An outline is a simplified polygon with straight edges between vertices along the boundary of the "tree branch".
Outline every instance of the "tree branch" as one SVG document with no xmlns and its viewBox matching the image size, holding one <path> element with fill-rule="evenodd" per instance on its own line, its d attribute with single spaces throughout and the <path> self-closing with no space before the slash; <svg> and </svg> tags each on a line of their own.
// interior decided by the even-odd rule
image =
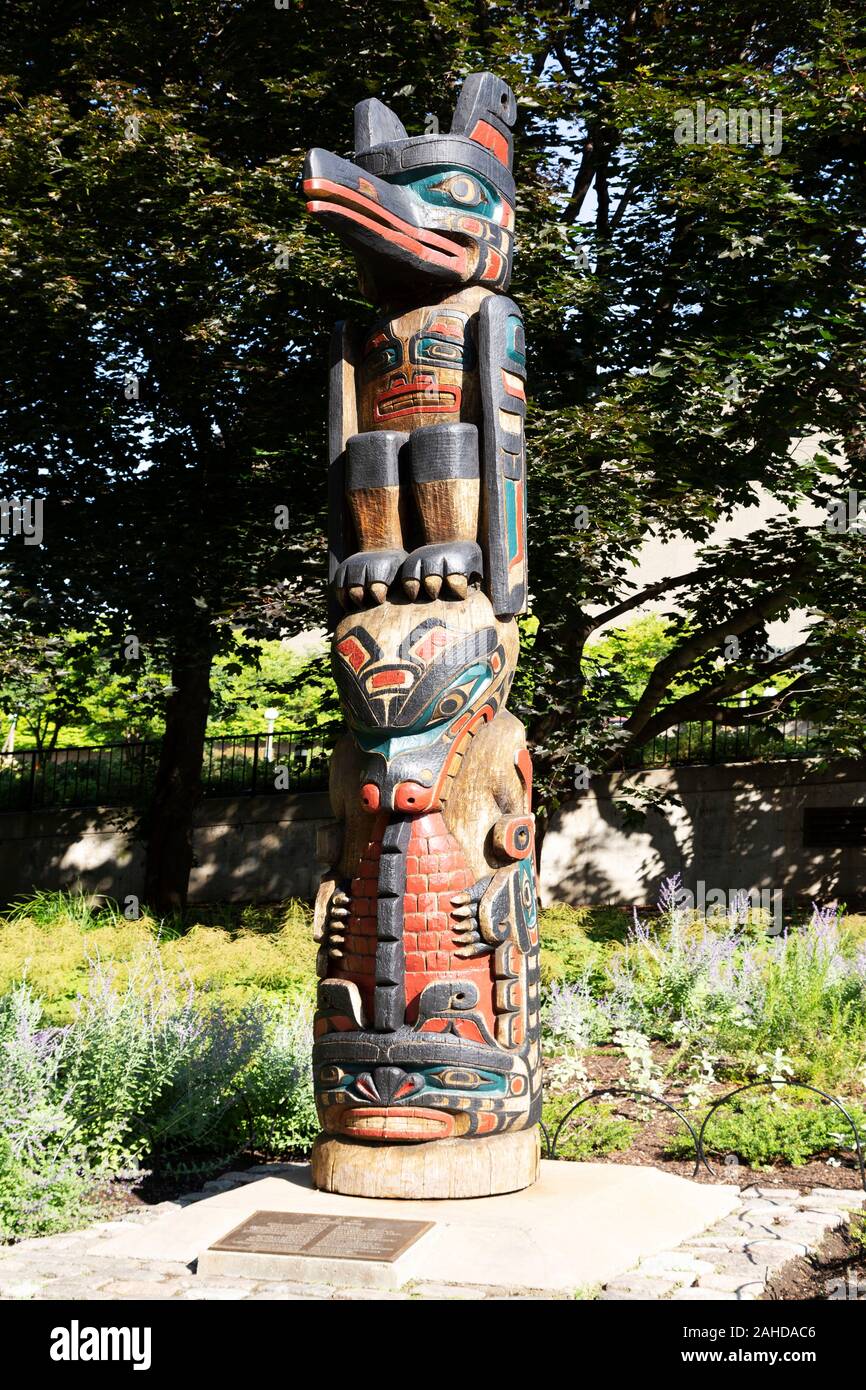
<svg viewBox="0 0 866 1390">
<path fill-rule="evenodd" d="M 746 717 L 745 712 L 728 708 L 718 703 L 719 697 L 734 695 L 801 662 L 809 651 L 809 643 L 804 643 L 759 665 L 747 672 L 733 670 L 717 682 L 685 695 L 667 705 L 650 719 L 623 744 L 619 746 L 605 765 L 606 770 L 619 766 L 628 752 L 647 743 L 654 737 L 675 725 L 704 718 L 720 724 L 741 724 L 777 709 L 813 677 L 806 672 L 783 691 L 752 703 Z"/>
<path fill-rule="evenodd" d="M 610 221 L 609 229 L 611 233 L 616 230 L 636 188 L 637 183 L 636 179 L 629 179 L 618 204 Z"/>
<path fill-rule="evenodd" d="M 590 133 L 584 143 L 581 158 L 569 198 L 563 213 L 563 222 L 570 225 L 577 221 L 584 202 L 593 182 L 596 170 L 595 141 Z"/>
<path fill-rule="evenodd" d="M 669 257 L 663 271 L 651 318 L 650 346 L 655 355 L 664 345 L 673 319 L 679 285 L 679 270 L 687 263 L 696 215 L 677 211 L 675 218 Z"/>
<path fill-rule="evenodd" d="M 664 579 L 642 589 L 590 620 L 591 626 L 589 630 L 593 631 L 637 607 L 667 592 L 690 584 L 701 575 L 702 570 L 695 570 L 683 575 Z"/>
<path fill-rule="evenodd" d="M 695 633 L 657 663 L 652 672 L 632 714 L 625 725 L 633 733 L 640 733 L 669 688 L 674 678 L 697 658 L 703 655 L 719 644 L 727 637 L 740 635 L 780 610 L 794 594 L 793 576 L 786 584 L 743 609 L 730 615 L 722 622 L 702 632 Z"/>
<path fill-rule="evenodd" d="M 801 689 L 808 686 L 810 681 L 814 679 L 814 672 L 805 672 L 783 690 L 750 702 L 747 708 L 706 704 L 706 717 L 712 718 L 714 722 L 731 726 L 748 724 L 783 709 L 784 705 Z M 763 679 L 768 673 L 762 668 L 757 674 Z"/>
</svg>

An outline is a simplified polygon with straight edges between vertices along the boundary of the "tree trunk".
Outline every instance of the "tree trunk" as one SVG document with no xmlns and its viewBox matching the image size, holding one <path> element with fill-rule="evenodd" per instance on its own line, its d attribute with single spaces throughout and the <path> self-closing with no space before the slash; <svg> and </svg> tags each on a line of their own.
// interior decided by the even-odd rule
<svg viewBox="0 0 866 1390">
<path fill-rule="evenodd" d="M 194 653 L 177 658 L 172 668 L 173 692 L 166 707 L 166 722 L 154 790 L 146 820 L 147 845 L 144 890 L 144 900 L 155 912 L 164 913 L 183 908 L 186 903 L 190 873 L 193 863 L 193 816 L 202 791 L 201 776 L 205 733 L 210 699 L 211 648 L 205 647 Z"/>
</svg>

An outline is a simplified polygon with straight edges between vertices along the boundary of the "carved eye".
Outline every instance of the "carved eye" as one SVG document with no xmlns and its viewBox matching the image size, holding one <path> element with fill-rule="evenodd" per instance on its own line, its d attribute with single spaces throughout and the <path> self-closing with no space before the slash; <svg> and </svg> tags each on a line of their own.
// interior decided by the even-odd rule
<svg viewBox="0 0 866 1390">
<path fill-rule="evenodd" d="M 472 1089 L 485 1084 L 485 1079 L 475 1071 L 462 1068 L 450 1068 L 437 1073 L 437 1077 L 443 1086 L 464 1089 Z"/>
<path fill-rule="evenodd" d="M 456 202 L 464 206 L 477 207 L 484 201 L 484 193 L 478 183 L 468 175 L 460 173 L 446 178 L 435 186 L 436 190 L 444 193 Z"/>
<path fill-rule="evenodd" d="M 459 690 L 449 693 L 440 700 L 433 718 L 449 718 L 458 713 L 466 704 L 467 696 L 466 692 Z"/>
<path fill-rule="evenodd" d="M 319 1072 L 319 1081 L 324 1086 L 334 1086 L 338 1084 L 342 1081 L 346 1074 L 341 1068 L 335 1065 L 329 1065 L 321 1068 Z"/>
<path fill-rule="evenodd" d="M 452 718 L 466 707 L 476 695 L 478 688 L 477 680 L 474 676 L 466 680 L 464 684 L 455 686 L 443 692 L 438 701 L 433 717 L 439 720 Z"/>
</svg>

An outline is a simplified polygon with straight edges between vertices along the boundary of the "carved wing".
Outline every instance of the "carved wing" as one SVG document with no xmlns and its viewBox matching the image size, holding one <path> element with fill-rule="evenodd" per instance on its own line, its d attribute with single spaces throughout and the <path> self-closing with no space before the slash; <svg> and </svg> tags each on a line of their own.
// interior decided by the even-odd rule
<svg viewBox="0 0 866 1390">
<path fill-rule="evenodd" d="M 524 613 L 527 604 L 526 495 L 524 436 L 526 366 L 523 321 L 517 305 L 509 298 L 492 295 L 483 300 L 479 315 L 479 362 L 483 417 L 481 445 L 484 498 L 483 546 L 485 554 L 487 589 L 497 616 Z"/>
<path fill-rule="evenodd" d="M 342 612 L 331 587 L 336 569 L 349 552 L 352 531 L 346 503 L 346 442 L 358 430 L 355 374 L 357 329 L 350 320 L 336 323 L 331 340 L 329 375 L 328 449 L 329 462 L 328 479 L 329 553 L 329 610 L 332 623 L 339 621 Z"/>
</svg>

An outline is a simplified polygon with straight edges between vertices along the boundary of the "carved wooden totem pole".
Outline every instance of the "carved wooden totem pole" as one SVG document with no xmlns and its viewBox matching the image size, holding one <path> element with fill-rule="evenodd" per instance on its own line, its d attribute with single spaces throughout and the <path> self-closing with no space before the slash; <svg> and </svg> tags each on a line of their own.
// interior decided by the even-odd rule
<svg viewBox="0 0 866 1390">
<path fill-rule="evenodd" d="M 376 319 L 364 327 L 342 322 L 335 331 L 330 381 L 330 569 L 334 667 L 348 729 L 332 757 L 331 801 L 340 832 L 316 902 L 316 936 L 320 943 L 314 1081 L 322 1132 L 314 1151 L 313 1176 L 318 1187 L 365 1195 L 417 1197 L 476 1196 L 528 1186 L 537 1177 L 540 1080 L 538 937 L 530 763 L 522 724 L 505 708 L 518 654 L 517 615 L 526 609 L 524 332 L 519 308 L 506 295 L 511 272 L 515 195 L 511 166 L 515 97 L 504 81 L 484 72 L 464 81 L 449 133 L 408 137 L 398 118 L 376 99 L 355 108 L 355 162 L 316 148 L 308 154 L 304 187 L 310 211 L 352 246 Z"/>
</svg>

